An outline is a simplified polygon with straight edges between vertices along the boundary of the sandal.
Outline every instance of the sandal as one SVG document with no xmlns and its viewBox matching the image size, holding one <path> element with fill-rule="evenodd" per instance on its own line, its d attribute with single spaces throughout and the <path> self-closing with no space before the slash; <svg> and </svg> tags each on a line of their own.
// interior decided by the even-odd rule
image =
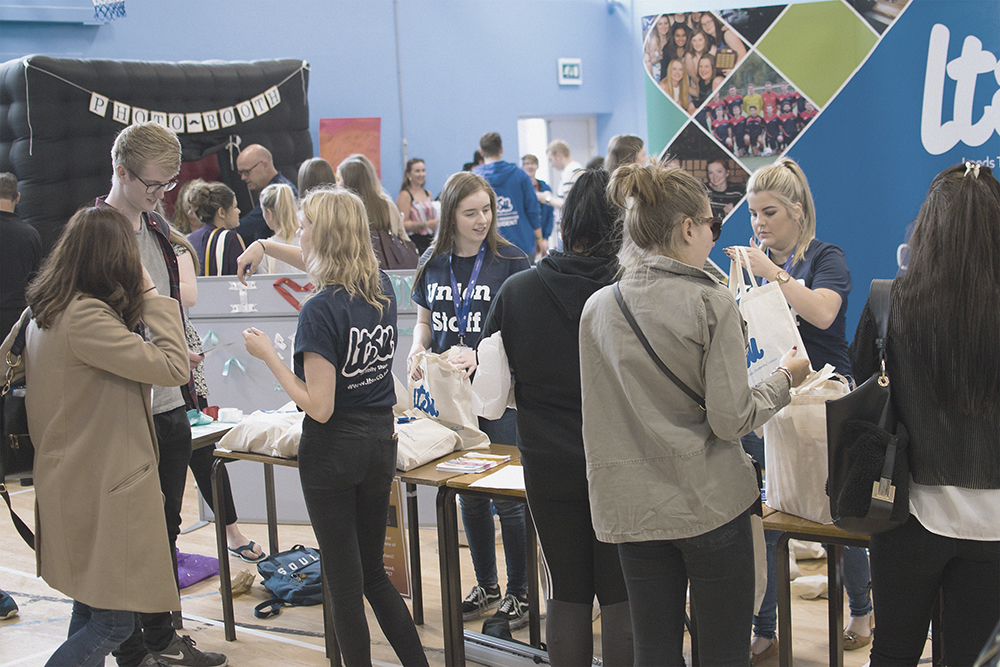
<svg viewBox="0 0 1000 667">
<path fill-rule="evenodd" d="M 245 562 L 250 563 L 257 563 L 265 559 L 268 556 L 262 552 L 258 557 L 254 553 L 255 542 L 250 541 L 249 544 L 236 548 L 228 548 L 228 551 L 233 555 L 238 557 Z"/>
</svg>

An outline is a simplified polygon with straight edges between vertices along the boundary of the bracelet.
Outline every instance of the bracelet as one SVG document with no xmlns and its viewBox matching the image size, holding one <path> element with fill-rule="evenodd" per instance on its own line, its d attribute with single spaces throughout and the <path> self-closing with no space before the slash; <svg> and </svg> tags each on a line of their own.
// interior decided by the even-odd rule
<svg viewBox="0 0 1000 667">
<path fill-rule="evenodd" d="M 259 239 L 258 238 L 255 242 L 260 244 L 262 248 L 262 252 L 266 255 L 267 254 L 266 247 L 266 246 L 263 240 Z"/>
<path fill-rule="evenodd" d="M 793 384 L 792 376 L 790 371 L 786 367 L 780 366 L 773 373 L 782 373 L 787 379 L 789 384 L 789 388 L 792 388 Z"/>
<path fill-rule="evenodd" d="M 154 286 L 143 291 L 143 294 L 147 293 L 151 291 L 155 291 L 156 289 L 156 287 Z"/>
</svg>

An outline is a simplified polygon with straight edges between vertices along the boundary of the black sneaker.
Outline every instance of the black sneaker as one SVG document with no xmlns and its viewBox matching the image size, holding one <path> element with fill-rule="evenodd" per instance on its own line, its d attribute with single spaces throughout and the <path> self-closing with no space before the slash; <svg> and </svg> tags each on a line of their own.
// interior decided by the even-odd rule
<svg viewBox="0 0 1000 667">
<path fill-rule="evenodd" d="M 140 662 L 138 667 L 164 667 L 165 663 L 162 662 L 156 659 L 151 653 L 147 653 L 141 662 Z"/>
<path fill-rule="evenodd" d="M 10 619 L 16 617 L 19 612 L 18 606 L 11 596 L 0 589 L 0 620 Z"/>
<path fill-rule="evenodd" d="M 217 653 L 204 653 L 195 648 L 195 641 L 188 635 L 182 636 L 175 634 L 173 639 L 163 651 L 154 653 L 155 658 L 164 665 L 171 665 L 191 667 L 224 667 L 229 663 L 225 655 Z"/>
<path fill-rule="evenodd" d="M 469 621 L 477 618 L 491 609 L 496 607 L 500 601 L 501 596 L 499 586 L 489 589 L 476 584 L 463 602 L 462 608 L 463 614 L 463 621 Z"/>
<path fill-rule="evenodd" d="M 492 618 L 507 620 L 511 630 L 516 630 L 527 624 L 529 619 L 528 602 L 526 598 L 521 598 L 513 594 L 507 594 L 500 603 L 499 608 Z"/>
</svg>

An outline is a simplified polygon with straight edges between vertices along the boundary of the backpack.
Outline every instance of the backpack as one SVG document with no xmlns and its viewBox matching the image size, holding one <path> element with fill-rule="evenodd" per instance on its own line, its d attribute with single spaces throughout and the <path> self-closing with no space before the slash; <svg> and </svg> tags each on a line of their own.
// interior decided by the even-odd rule
<svg viewBox="0 0 1000 667">
<path fill-rule="evenodd" d="M 257 568 L 264 586 L 274 597 L 256 606 L 254 612 L 256 618 L 266 618 L 278 614 L 282 605 L 301 606 L 317 605 L 323 603 L 322 579 L 320 553 L 317 549 L 296 544 L 292 549 L 272 555 L 257 564 Z"/>
</svg>

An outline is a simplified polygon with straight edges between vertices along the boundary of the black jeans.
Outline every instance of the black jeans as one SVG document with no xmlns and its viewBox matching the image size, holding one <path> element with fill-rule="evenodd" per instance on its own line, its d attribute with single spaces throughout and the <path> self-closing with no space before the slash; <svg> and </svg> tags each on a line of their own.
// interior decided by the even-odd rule
<svg viewBox="0 0 1000 667">
<path fill-rule="evenodd" d="M 206 503 L 214 514 L 215 510 L 211 481 L 211 468 L 216 459 L 213 447 L 203 447 L 192 451 L 189 464 L 192 473 Z M 221 465 L 218 474 L 221 480 L 222 498 L 225 508 L 228 525 L 232 525 L 238 522 L 237 513 L 233 499 L 229 477 L 225 465 Z"/>
<path fill-rule="evenodd" d="M 686 588 L 690 580 L 692 610 L 698 630 L 698 648 L 702 664 L 717 666 L 737 665 L 744 667 L 749 663 L 749 641 L 752 624 L 755 575 L 749 508 L 733 520 L 710 532 L 686 539 L 626 543 L 618 544 L 622 567 L 627 585 L 632 622 L 636 666 L 666 666 L 683 665 L 683 641 Z"/>
<path fill-rule="evenodd" d="M 871 667 L 886 665 L 916 665 L 925 646 L 932 608 L 940 589 L 944 595 L 942 619 L 945 663 L 949 665 L 971 665 L 987 642 L 1000 617 L 1000 542 L 973 541 L 946 537 L 932 533 L 922 526 L 914 515 L 902 527 L 871 537 L 870 555 L 875 616 L 877 624 L 871 655 Z"/>
<path fill-rule="evenodd" d="M 184 406 L 153 416 L 159 454 L 159 464 L 158 469 L 165 510 L 168 535 L 172 557 L 175 552 L 176 538 L 180 531 L 181 511 L 188 466 L 191 455 L 191 428 Z M 137 613 L 133 634 L 112 653 L 121 667 L 136 667 L 148 651 L 163 651 L 175 635 L 170 611 L 156 613 Z"/>
<path fill-rule="evenodd" d="M 550 599 L 564 602 L 590 605 L 596 595 L 601 605 L 610 605 L 627 601 L 628 595 L 616 545 L 597 541 L 592 522 L 586 477 L 572 478 L 533 475 L 529 467 L 524 466 L 524 475 L 527 499 L 551 578 Z"/>
<path fill-rule="evenodd" d="M 345 665 L 371 665 L 370 639 L 363 598 L 367 598 L 386 637 L 403 665 L 427 665 L 427 660 L 408 609 L 384 570 L 383 555 L 391 483 L 395 473 L 396 450 L 391 409 L 338 409 L 326 424 L 321 424 L 305 416 L 298 458 L 300 479 L 308 512 L 319 546 L 332 600 L 333 621 Z"/>
</svg>

